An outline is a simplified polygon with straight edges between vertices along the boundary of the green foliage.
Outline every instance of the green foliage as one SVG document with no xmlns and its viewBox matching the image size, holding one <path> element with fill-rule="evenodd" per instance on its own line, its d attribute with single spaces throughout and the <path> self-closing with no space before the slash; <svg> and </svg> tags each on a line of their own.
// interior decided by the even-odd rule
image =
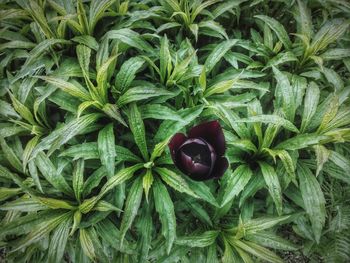
<svg viewBox="0 0 350 263">
<path fill-rule="evenodd" d="M 350 160 L 350 44 L 350 6 L 347 1 L 315 0 L 280 1 L 184 0 L 74 0 L 8 0 L 0 3 L 0 248 L 4 251 L 7 262 L 225 262 L 284 262 L 282 250 L 302 254 L 312 262 L 348 262 L 350 258 Z M 196 124 L 218 118 L 224 130 L 226 141 L 226 157 L 231 165 L 222 178 L 201 182 L 193 181 L 174 167 L 168 148 L 169 139 L 177 132 L 184 132 Z"/>
</svg>

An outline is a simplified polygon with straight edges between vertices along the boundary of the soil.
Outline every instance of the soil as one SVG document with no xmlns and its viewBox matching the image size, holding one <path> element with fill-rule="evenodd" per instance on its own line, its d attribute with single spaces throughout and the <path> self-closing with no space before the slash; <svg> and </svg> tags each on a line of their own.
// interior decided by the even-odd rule
<svg viewBox="0 0 350 263">
<path fill-rule="evenodd" d="M 279 253 L 278 253 L 282 259 L 283 259 L 285 263 L 307 263 L 310 261 L 299 251 L 279 251 Z"/>
</svg>

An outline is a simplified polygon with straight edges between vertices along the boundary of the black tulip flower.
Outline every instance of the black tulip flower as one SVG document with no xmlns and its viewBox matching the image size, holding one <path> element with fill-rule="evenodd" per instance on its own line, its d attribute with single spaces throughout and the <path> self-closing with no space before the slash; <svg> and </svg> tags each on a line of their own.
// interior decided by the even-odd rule
<svg viewBox="0 0 350 263">
<path fill-rule="evenodd" d="M 169 144 L 170 151 L 173 161 L 177 168 L 194 180 L 201 181 L 221 177 L 228 167 L 228 160 L 223 156 L 225 152 L 225 140 L 223 131 L 218 121 L 212 121 L 210 122 L 203 123 L 191 128 L 187 136 L 181 133 L 178 133 L 173 136 Z"/>
</svg>

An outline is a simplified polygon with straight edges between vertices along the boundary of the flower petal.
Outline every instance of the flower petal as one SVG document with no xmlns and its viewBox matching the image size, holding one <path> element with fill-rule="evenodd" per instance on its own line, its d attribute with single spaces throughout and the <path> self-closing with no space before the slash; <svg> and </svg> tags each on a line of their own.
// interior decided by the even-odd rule
<svg viewBox="0 0 350 263">
<path fill-rule="evenodd" d="M 202 138 L 207 141 L 210 145 L 212 145 L 215 150 L 217 155 L 220 156 L 224 154 L 225 152 L 225 138 L 220 123 L 217 121 L 212 121 L 204 123 L 203 123 L 193 127 L 188 133 L 188 137 L 191 138 Z"/>
<path fill-rule="evenodd" d="M 185 173 L 192 178 L 199 178 L 208 175 L 210 171 L 210 167 L 204 164 L 199 163 L 195 163 L 192 158 L 186 155 L 185 153 L 181 152 L 180 155 L 181 168 L 182 168 L 184 173 Z"/>
<path fill-rule="evenodd" d="M 216 159 L 216 155 L 212 146 L 202 139 L 198 138 L 191 139 L 187 139 L 180 147 L 177 152 L 176 158 L 176 162 L 177 166 L 180 170 L 191 178 L 195 180 L 202 180 L 203 177 L 207 177 L 211 172 L 213 168 Z M 213 159 L 213 154 L 215 159 Z"/>
<path fill-rule="evenodd" d="M 228 161 L 225 157 L 221 157 L 219 158 L 218 158 L 215 164 L 212 174 L 211 174 L 209 179 L 219 178 L 223 176 L 223 175 L 227 169 L 229 165 Z"/>
<path fill-rule="evenodd" d="M 179 148 L 187 139 L 187 138 L 184 134 L 180 133 L 176 133 L 172 138 L 169 143 L 168 145 L 170 150 L 171 156 L 174 163 L 176 164 L 176 153 Z"/>
</svg>

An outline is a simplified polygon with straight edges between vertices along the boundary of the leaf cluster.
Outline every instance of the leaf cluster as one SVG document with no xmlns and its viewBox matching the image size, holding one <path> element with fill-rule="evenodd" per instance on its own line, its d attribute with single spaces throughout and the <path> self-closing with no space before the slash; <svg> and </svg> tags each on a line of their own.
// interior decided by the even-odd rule
<svg viewBox="0 0 350 263">
<path fill-rule="evenodd" d="M 349 262 L 350 228 L 349 186 L 350 182 L 350 44 L 350 6 L 346 1 L 316 0 L 303 1 L 159 0 L 13 0 L 0 2 L 0 247 L 4 249 L 7 262 L 245 262 L 283 262 L 280 251 L 300 251 L 313 262 Z M 224 130 L 230 167 L 222 178 L 203 182 L 193 181 L 174 167 L 167 144 L 175 132 L 184 132 L 192 126 L 208 120 L 219 120 Z"/>
</svg>

